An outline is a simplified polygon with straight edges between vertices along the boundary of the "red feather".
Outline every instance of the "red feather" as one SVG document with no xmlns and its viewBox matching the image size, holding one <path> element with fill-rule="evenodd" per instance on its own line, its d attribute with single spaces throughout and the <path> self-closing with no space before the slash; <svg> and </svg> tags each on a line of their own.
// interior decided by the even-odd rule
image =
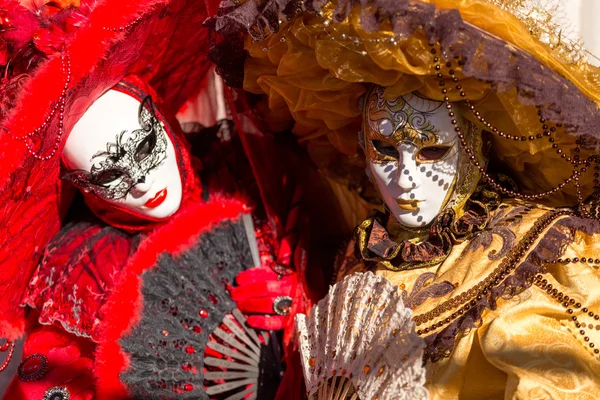
<svg viewBox="0 0 600 400">
<path fill-rule="evenodd" d="M 65 83 L 66 76 L 60 54 L 45 55 L 32 45 L 33 33 L 42 26 L 40 20 L 31 18 L 32 12 L 19 5 L 17 1 L 0 0 L 0 4 L 10 4 L 21 19 L 30 21 L 11 35 L 14 40 L 30 41 L 22 49 L 22 66 L 28 70 L 25 78 L 13 72 L 0 88 L 0 97 L 3 101 L 0 107 L 0 221 L 0 241 L 3 245 L 0 255 L 0 290 L 3 294 L 3 306 L 0 310 L 0 335 L 13 339 L 24 332 L 23 310 L 19 305 L 22 293 L 46 243 L 58 230 L 69 200 L 61 198 L 61 185 L 59 179 L 59 157 L 70 128 L 66 121 L 65 132 L 55 157 L 48 161 L 38 161 L 31 156 L 21 138 L 25 138 L 45 121 L 51 108 L 59 99 Z M 72 25 L 64 15 L 44 17 L 43 24 L 51 20 L 65 22 L 58 27 L 66 31 L 64 53 L 71 59 L 71 80 L 67 97 L 65 119 L 72 125 L 76 119 L 77 107 L 85 107 L 85 96 L 89 101 L 130 73 L 138 74 L 153 86 L 168 106 L 166 113 L 173 113 L 192 95 L 198 90 L 202 78 L 208 69 L 205 56 L 208 43 L 206 30 L 200 28 L 207 14 L 203 1 L 165 0 L 141 0 L 137 1 L 103 0 L 92 10 L 86 23 L 87 11 L 82 8 L 64 11 L 77 20 Z M 56 114 L 48 129 L 33 135 L 36 141 L 43 139 L 42 155 L 46 155 L 56 142 L 58 130 Z M 16 60 L 18 55 L 14 54 L 12 60 Z"/>
</svg>

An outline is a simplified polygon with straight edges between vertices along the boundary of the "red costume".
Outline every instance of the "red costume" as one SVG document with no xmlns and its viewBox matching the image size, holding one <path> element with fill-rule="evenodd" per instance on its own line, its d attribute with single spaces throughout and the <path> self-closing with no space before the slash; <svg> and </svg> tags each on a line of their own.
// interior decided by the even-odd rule
<svg viewBox="0 0 600 400">
<path fill-rule="evenodd" d="M 247 225 L 241 218 L 251 210 L 240 194 L 202 196 L 202 188 L 191 165 L 188 146 L 172 115 L 192 96 L 199 92 L 209 65 L 205 58 L 207 37 L 202 25 L 208 13 L 204 2 L 190 0 L 125 2 L 109 0 L 92 7 L 86 4 L 57 9 L 47 4 L 35 14 L 12 1 L 5 2 L 3 24 L 19 24 L 19 29 L 3 34 L 14 62 L 2 88 L 2 133 L 0 137 L 0 155 L 2 160 L 0 224 L 3 306 L 0 310 L 0 336 L 13 340 L 26 333 L 23 362 L 4 398 L 12 399 L 210 398 L 219 398 L 237 393 L 264 398 L 273 397 L 279 377 L 281 356 L 272 333 L 257 333 L 250 326 L 272 329 L 291 326 L 291 318 L 251 316 L 247 323 L 238 308 L 246 313 L 273 314 L 272 304 L 281 294 L 295 296 L 291 314 L 307 306 L 304 284 L 297 285 L 291 264 L 302 266 L 307 258 L 302 246 L 293 252 L 303 233 L 290 234 L 299 212 L 291 200 L 300 200 L 291 183 L 264 183 L 270 179 L 256 179 L 261 196 L 282 189 L 278 201 L 266 200 L 259 228 L 259 244 L 273 243 L 277 254 L 270 268 L 247 269 L 253 266 Z M 113 87 L 140 99 L 150 94 L 161 112 L 159 116 L 175 146 L 184 197 L 179 211 L 169 219 L 153 220 L 111 205 L 92 194 L 84 194 L 85 202 L 98 218 L 79 215 L 61 228 L 74 192 L 59 179 L 61 151 L 72 126 L 98 97 Z M 253 175 L 261 172 L 249 155 Z M 252 148 L 245 141 L 244 150 Z"/>
</svg>

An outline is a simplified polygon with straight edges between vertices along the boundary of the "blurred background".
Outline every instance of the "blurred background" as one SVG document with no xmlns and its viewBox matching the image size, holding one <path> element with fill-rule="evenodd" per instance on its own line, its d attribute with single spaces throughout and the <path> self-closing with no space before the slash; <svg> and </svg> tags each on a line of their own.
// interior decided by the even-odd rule
<svg viewBox="0 0 600 400">
<path fill-rule="evenodd" d="M 581 38 L 582 43 L 587 50 L 596 57 L 589 57 L 589 61 L 595 65 L 600 66 L 600 0 L 562 0 L 562 13 L 564 17 L 560 19 L 564 22 L 567 31 L 571 40 L 576 40 L 577 35 Z"/>
</svg>

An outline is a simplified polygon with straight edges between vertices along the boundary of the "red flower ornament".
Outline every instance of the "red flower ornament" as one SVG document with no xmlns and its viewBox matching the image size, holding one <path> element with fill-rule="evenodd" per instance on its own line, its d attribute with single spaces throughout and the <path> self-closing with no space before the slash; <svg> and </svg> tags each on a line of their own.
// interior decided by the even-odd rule
<svg viewBox="0 0 600 400">
<path fill-rule="evenodd" d="M 66 34 L 65 32 L 55 26 L 52 26 L 48 28 L 42 28 L 37 31 L 34 36 L 34 43 L 36 47 L 47 55 L 51 55 L 62 50 L 65 44 Z"/>
</svg>

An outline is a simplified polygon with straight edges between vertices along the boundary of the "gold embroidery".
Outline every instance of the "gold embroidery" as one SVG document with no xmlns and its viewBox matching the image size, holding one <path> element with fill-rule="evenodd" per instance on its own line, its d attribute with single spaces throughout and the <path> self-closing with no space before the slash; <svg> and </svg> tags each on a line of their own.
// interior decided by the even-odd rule
<svg viewBox="0 0 600 400">
<path fill-rule="evenodd" d="M 443 103 L 426 100 L 438 107 L 430 107 L 424 110 L 413 107 L 401 96 L 388 101 L 384 97 L 384 88 L 374 85 L 367 95 L 367 111 L 363 120 L 363 129 L 365 148 L 368 156 L 374 163 L 391 162 L 397 162 L 398 158 L 379 152 L 372 141 L 382 141 L 396 148 L 402 143 L 410 143 L 419 149 L 440 143 L 439 131 L 427 117 L 429 113 L 441 107 Z"/>
<path fill-rule="evenodd" d="M 569 215 L 576 215 L 573 211 L 566 210 L 548 211 L 541 217 L 521 240 L 504 258 L 498 267 L 483 280 L 478 283 L 472 288 L 458 295 L 439 305 L 432 310 L 415 316 L 414 320 L 417 326 L 421 325 L 435 319 L 448 312 L 453 311 L 451 315 L 417 331 L 420 336 L 437 330 L 449 324 L 469 310 L 495 287 L 499 285 L 507 276 L 511 274 L 518 265 L 520 260 L 526 255 L 531 246 L 538 238 L 540 234 L 558 218 Z"/>
</svg>

